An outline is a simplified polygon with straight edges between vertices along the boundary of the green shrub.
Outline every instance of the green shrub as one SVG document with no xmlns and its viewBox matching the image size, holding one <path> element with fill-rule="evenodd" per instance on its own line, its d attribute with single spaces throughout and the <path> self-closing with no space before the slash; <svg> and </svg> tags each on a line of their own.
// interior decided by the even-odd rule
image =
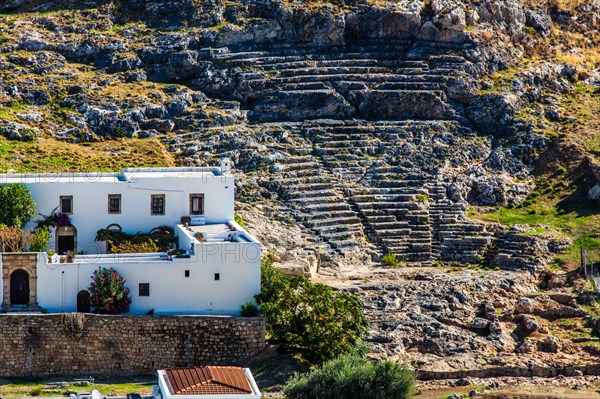
<svg viewBox="0 0 600 399">
<path fill-rule="evenodd" d="M 423 203 L 428 201 L 430 197 L 429 196 L 428 194 L 417 194 L 415 198 L 416 201 L 419 202 Z"/>
<path fill-rule="evenodd" d="M 256 317 L 260 315 L 260 313 L 259 309 L 257 305 L 251 301 L 247 301 L 240 306 L 240 316 L 243 317 Z"/>
<path fill-rule="evenodd" d="M 23 227 L 32 217 L 36 216 L 36 204 L 29 191 L 24 184 L 6 184 L 0 186 L 0 224 L 4 224 L 10 227 Z"/>
<path fill-rule="evenodd" d="M 42 388 L 40 387 L 36 387 L 30 392 L 31 396 L 40 396 L 42 393 Z"/>
<path fill-rule="evenodd" d="M 313 283 L 305 277 L 292 277 L 284 275 L 274 267 L 271 259 L 265 258 L 261 261 L 261 292 L 254 297 L 266 319 L 267 331 L 274 341 L 278 343 L 284 348 L 298 352 L 307 361 L 314 364 L 323 362 L 351 352 L 362 343 L 361 338 L 365 333 L 368 322 L 363 313 L 363 304 L 358 296 L 345 292 L 337 292 L 330 287 L 319 283 Z"/>
<path fill-rule="evenodd" d="M 140 244 L 148 250 L 145 252 L 166 252 L 177 240 L 171 228 L 167 226 L 159 226 L 146 233 L 139 232 L 134 234 L 130 234 L 115 230 L 107 229 L 98 230 L 95 241 L 107 241 L 107 251 L 113 253 L 118 253 L 119 248 L 127 248 L 133 245 Z M 148 241 L 152 241 L 155 245 L 157 249 L 151 248 Z"/>
<path fill-rule="evenodd" d="M 155 242 L 149 238 L 145 239 L 147 240 L 141 242 L 137 242 L 125 241 L 115 246 L 112 242 L 108 241 L 107 240 L 107 244 L 110 248 L 109 253 L 121 254 L 128 253 L 148 253 L 159 252 L 159 248 Z"/>
<path fill-rule="evenodd" d="M 395 267 L 399 265 L 399 261 L 397 258 L 396 254 L 392 253 L 387 253 L 389 254 L 384 255 L 381 260 L 382 265 L 390 267 Z"/>
<path fill-rule="evenodd" d="M 88 289 L 90 293 L 91 305 L 95 307 L 96 313 L 107 314 L 118 314 L 128 312 L 130 307 L 131 301 L 130 291 L 126 286 L 125 279 L 113 268 L 100 268 L 94 272 L 92 279 L 93 281 Z"/>
<path fill-rule="evenodd" d="M 234 221 L 241 227 L 245 227 L 245 222 L 243 218 L 240 215 L 236 214 L 234 216 Z"/>
<path fill-rule="evenodd" d="M 324 364 L 320 367 L 307 374 L 297 374 L 288 381 L 284 388 L 285 398 L 292 399 L 350 399 L 359 398 L 394 399 L 404 399 L 411 398 L 415 393 L 413 372 L 392 361 L 383 361 L 379 363 L 374 363 L 363 357 L 352 355 L 339 357 Z"/>
<path fill-rule="evenodd" d="M 36 230 L 34 235 L 30 244 L 30 252 L 40 252 L 45 251 L 48 246 L 51 236 L 48 227 L 43 227 Z"/>
</svg>

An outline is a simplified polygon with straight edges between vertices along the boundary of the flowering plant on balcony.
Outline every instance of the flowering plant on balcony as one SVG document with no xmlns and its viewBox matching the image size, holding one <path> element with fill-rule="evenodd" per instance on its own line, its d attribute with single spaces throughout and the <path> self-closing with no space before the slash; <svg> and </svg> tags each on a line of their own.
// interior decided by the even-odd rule
<svg viewBox="0 0 600 399">
<path fill-rule="evenodd" d="M 58 227 L 62 227 L 71 226 L 72 224 L 70 218 L 68 214 L 64 212 L 60 212 L 56 214 L 56 226 Z"/>
<path fill-rule="evenodd" d="M 72 225 L 70 218 L 68 214 L 63 212 L 59 212 L 55 211 L 59 208 L 57 208 L 49 215 L 38 214 L 43 218 L 37 221 L 37 225 L 35 229 L 37 230 L 46 227 L 63 227 Z"/>
<path fill-rule="evenodd" d="M 124 277 L 118 273 L 114 268 L 100 268 L 93 273 L 91 286 L 88 289 L 91 295 L 91 305 L 95 307 L 96 313 L 107 314 L 121 314 L 129 311 L 131 303 L 130 289 L 126 287 L 126 283 Z"/>
</svg>

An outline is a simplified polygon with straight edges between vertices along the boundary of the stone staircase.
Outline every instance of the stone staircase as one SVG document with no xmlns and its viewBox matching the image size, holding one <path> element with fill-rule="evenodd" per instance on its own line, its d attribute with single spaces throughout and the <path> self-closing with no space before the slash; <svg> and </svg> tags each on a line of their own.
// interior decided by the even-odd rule
<svg viewBox="0 0 600 399">
<path fill-rule="evenodd" d="M 296 142 L 293 146 L 283 147 L 287 156 L 278 163 L 282 167 L 282 171 L 275 179 L 261 183 L 268 188 L 278 193 L 280 199 L 284 201 L 291 209 L 294 217 L 301 225 L 312 231 L 338 253 L 343 254 L 359 245 L 357 240 L 363 236 L 362 227 L 360 221 L 338 188 L 334 178 L 323 166 L 317 157 L 313 156 L 310 143 L 304 143 L 304 147 Z"/>
<path fill-rule="evenodd" d="M 468 66 L 464 59 L 448 50 L 426 54 L 409 52 L 410 43 L 391 45 L 372 45 L 337 47 L 325 50 L 319 49 L 277 48 L 256 50 L 222 49 L 212 54 L 211 61 L 220 68 L 230 71 L 232 87 L 243 106 L 252 111 L 248 118 L 256 122 L 316 119 L 324 118 L 349 119 L 356 117 L 375 120 L 412 118 L 421 119 L 444 119 L 453 115 L 452 110 L 447 106 L 444 88 L 448 80 L 464 71 Z M 211 80 L 199 78 L 192 86 L 218 94 L 218 87 L 211 87 Z M 380 104 L 390 104 L 386 108 Z"/>
<path fill-rule="evenodd" d="M 465 205 L 455 203 L 448 199 L 445 187 L 438 182 L 431 182 L 426 186 L 432 201 L 429 208 L 432 228 L 434 232 L 432 254 L 435 259 L 450 262 L 481 264 L 484 259 L 485 252 L 493 242 L 493 235 L 486 230 L 485 224 L 475 222 L 467 219 Z"/>
<path fill-rule="evenodd" d="M 359 246 L 365 235 L 385 252 L 395 253 L 402 261 L 424 264 L 439 260 L 467 263 L 480 263 L 493 238 L 483 225 L 468 220 L 463 206 L 448 199 L 445 188 L 437 179 L 443 167 L 461 165 L 485 154 L 485 140 L 463 124 L 463 120 L 447 99 L 445 91 L 448 81 L 469 71 L 471 65 L 459 55 L 461 48 L 446 48 L 412 51 L 410 42 L 392 44 L 366 44 L 327 48 L 220 48 L 210 52 L 209 61 L 228 73 L 224 81 L 198 77 L 190 85 L 211 94 L 223 93 L 223 87 L 229 87 L 227 99 L 239 101 L 255 131 L 259 131 L 268 152 L 283 155 L 260 185 L 278 194 L 279 203 L 302 225 L 338 254 L 342 255 Z M 192 135 L 170 144 L 176 149 L 184 149 L 186 140 L 210 140 L 210 135 Z M 282 130 L 287 138 L 282 140 Z"/>
</svg>

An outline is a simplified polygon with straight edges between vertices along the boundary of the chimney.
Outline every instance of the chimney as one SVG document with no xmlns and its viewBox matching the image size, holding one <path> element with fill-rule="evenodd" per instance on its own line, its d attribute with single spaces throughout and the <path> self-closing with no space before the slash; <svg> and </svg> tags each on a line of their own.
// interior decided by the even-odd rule
<svg viewBox="0 0 600 399">
<path fill-rule="evenodd" d="M 226 157 L 221 159 L 221 171 L 223 174 L 226 173 L 230 172 L 232 164 L 232 163 L 231 159 Z"/>
</svg>

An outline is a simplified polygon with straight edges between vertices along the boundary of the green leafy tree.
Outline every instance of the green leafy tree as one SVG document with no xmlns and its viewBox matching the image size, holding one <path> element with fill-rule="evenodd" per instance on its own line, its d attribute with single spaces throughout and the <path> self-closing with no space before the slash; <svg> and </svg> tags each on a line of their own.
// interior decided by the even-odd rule
<svg viewBox="0 0 600 399">
<path fill-rule="evenodd" d="M 0 186 L 0 224 L 4 224 L 10 227 L 17 227 L 21 228 L 32 218 L 36 215 L 36 204 L 29 191 L 24 184 L 6 184 Z"/>
<path fill-rule="evenodd" d="M 363 313 L 363 302 L 355 295 L 345 292 L 337 292 L 324 284 L 314 283 L 303 277 L 292 277 L 284 275 L 272 265 L 272 261 L 264 258 L 261 264 L 261 293 L 254 296 L 266 320 L 267 330 L 272 338 L 284 347 L 301 353 L 308 362 L 321 363 L 352 351 L 362 344 L 361 338 L 366 332 L 367 320 Z"/>
<path fill-rule="evenodd" d="M 297 374 L 288 381 L 284 388 L 286 399 L 345 399 L 366 398 L 389 399 L 409 399 L 415 394 L 414 384 L 415 380 L 414 375 L 410 370 L 392 361 L 383 361 L 375 364 L 363 357 L 355 355 L 348 355 L 339 357 L 325 363 L 320 367 L 307 374 Z"/>
<path fill-rule="evenodd" d="M 31 241 L 29 250 L 32 252 L 41 252 L 46 250 L 48 246 L 51 236 L 48 227 L 44 226 L 36 230 Z"/>
<path fill-rule="evenodd" d="M 92 283 L 88 289 L 90 293 L 91 305 L 96 307 L 96 312 L 103 314 L 121 314 L 129 311 L 131 301 L 130 290 L 126 287 L 126 283 L 124 277 L 118 273 L 114 268 L 102 268 L 95 271 L 92 277 Z"/>
</svg>

